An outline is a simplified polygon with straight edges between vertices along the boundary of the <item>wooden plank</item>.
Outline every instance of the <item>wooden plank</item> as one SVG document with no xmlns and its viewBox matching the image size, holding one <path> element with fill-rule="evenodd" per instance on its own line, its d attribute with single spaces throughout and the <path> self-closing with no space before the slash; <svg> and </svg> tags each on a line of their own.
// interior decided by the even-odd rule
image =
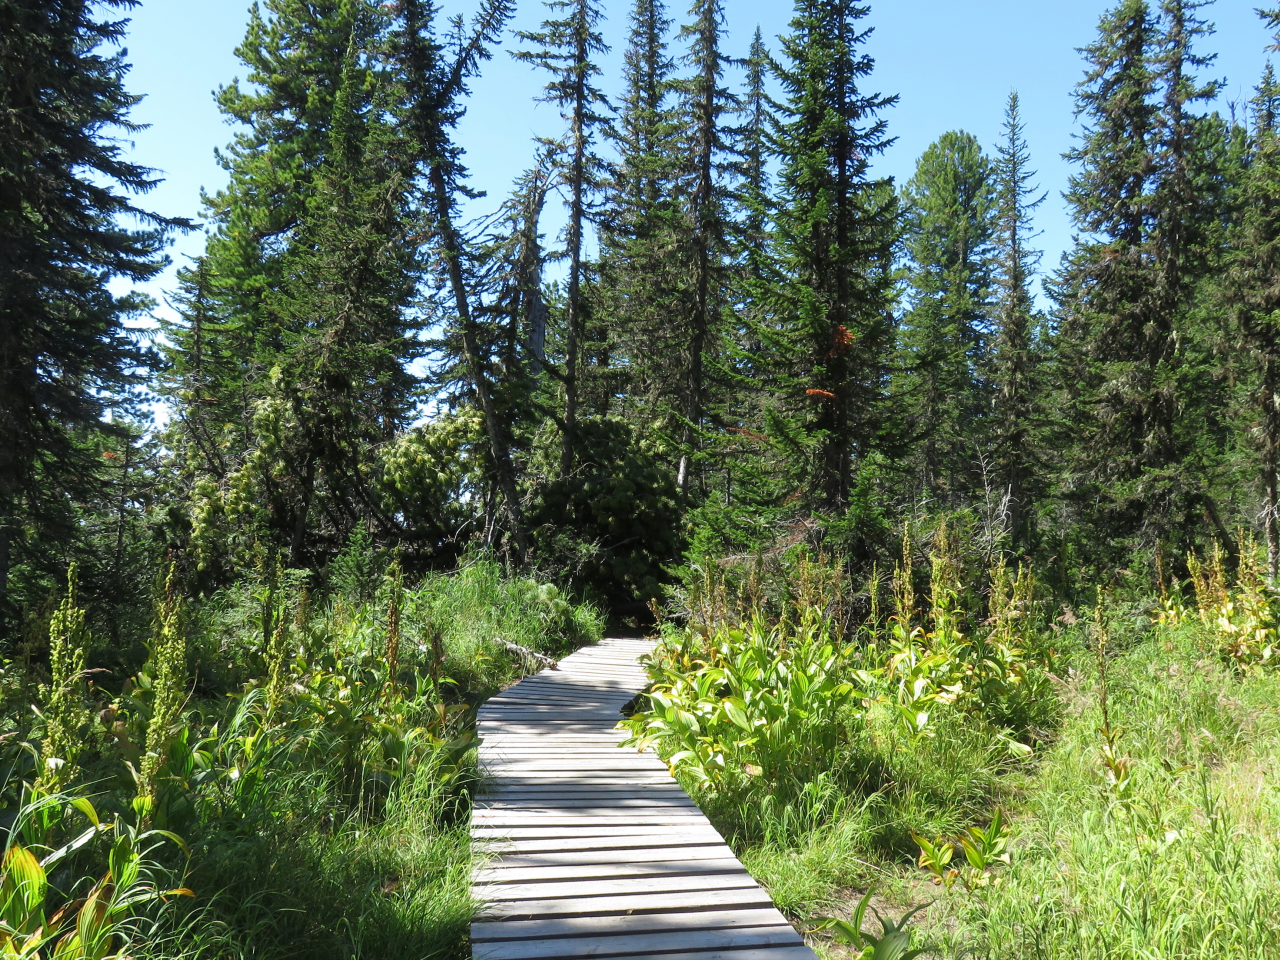
<svg viewBox="0 0 1280 960">
<path fill-rule="evenodd" d="M 508 809 L 485 811 L 486 816 L 475 821 L 473 828 L 477 836 L 517 838 L 539 836 L 588 836 L 633 835 L 640 831 L 684 830 L 700 827 L 706 823 L 705 817 L 667 810 L 654 814 L 633 813 L 622 815 L 599 814 L 592 816 L 573 815 L 574 811 L 554 813 L 540 812 L 523 816 Z"/>
<path fill-rule="evenodd" d="M 488 861 L 482 869 L 486 871 L 502 870 L 514 867 L 530 867 L 557 864 L 647 863 L 663 863 L 677 858 L 681 861 L 700 860 L 733 860 L 733 852 L 724 843 L 698 845 L 686 843 L 682 845 L 672 846 L 634 848 L 598 847 L 586 849 L 524 852 L 500 851 L 496 859 Z"/>
<path fill-rule="evenodd" d="M 622 877 L 647 878 L 666 878 L 702 875 L 737 874 L 747 876 L 740 863 L 731 855 L 714 859 L 680 860 L 667 859 L 656 861 L 567 864 L 552 864 L 541 866 L 484 867 L 476 871 L 473 879 L 476 884 L 515 884 L 586 879 L 610 879 Z"/>
<path fill-rule="evenodd" d="M 580 879 L 557 882 L 534 882 L 519 884 L 477 884 L 473 886 L 473 894 L 477 899 L 494 902 L 500 901 L 562 898 L 575 899 L 616 894 L 669 893 L 740 888 L 744 887 L 758 889 L 758 884 L 743 870 L 731 873 L 637 878 Z"/>
<path fill-rule="evenodd" d="M 471 926 L 472 943 L 518 939 L 543 939 L 588 936 L 597 936 L 662 931 L 733 928 L 776 925 L 777 912 L 773 910 L 747 907 L 743 909 L 700 910 L 674 911 L 655 914 L 603 915 L 579 917 L 554 917 L 529 921 L 479 922 Z"/>
<path fill-rule="evenodd" d="M 686 930 L 605 936 L 574 937 L 539 940 L 485 942 L 473 944 L 473 960 L 534 960 L 538 958 L 563 958 L 664 952 L 674 949 L 708 947 L 723 949 L 745 947 L 802 946 L 802 940 L 793 928 L 785 923 L 772 926 L 738 929 Z"/>
<path fill-rule="evenodd" d="M 697 890 L 681 892 L 644 893 L 589 897 L 576 899 L 519 900 L 498 902 L 486 905 L 482 911 L 483 922 L 498 920 L 514 922 L 555 917 L 586 917 L 616 915 L 640 915 L 645 912 L 660 912 L 711 909 L 719 907 L 746 908 L 774 908 L 771 899 L 759 886 L 752 886 L 713 890 Z"/>
<path fill-rule="evenodd" d="M 472 825 L 472 834 L 478 841 L 494 844 L 530 840 L 550 840 L 559 839 L 565 841 L 638 838 L 651 837 L 657 839 L 670 837 L 676 840 L 682 837 L 706 834 L 720 836 L 714 828 L 702 820 L 689 825 L 681 826 L 666 824 L 625 824 L 600 827 L 584 826 L 497 826 Z"/>
<path fill-rule="evenodd" d="M 530 839 L 526 838 L 492 842 L 486 848 L 504 858 L 533 853 L 559 854 L 579 850 L 602 850 L 621 851 L 631 849 L 656 849 L 703 844 L 724 844 L 723 838 L 712 827 L 702 829 L 681 831 L 677 834 L 631 834 L 606 837 L 558 837 Z"/>
<path fill-rule="evenodd" d="M 682 800 L 657 798 L 649 802 L 642 798 L 620 798 L 616 800 L 586 797 L 559 799 L 551 798 L 514 798 L 509 801 L 499 799 L 491 800 L 484 798 L 476 802 L 486 809 L 500 810 L 507 809 L 527 809 L 531 812 L 551 810 L 611 811 L 634 810 L 639 813 L 686 809 L 695 813 L 699 809 L 686 799 Z"/>
</svg>

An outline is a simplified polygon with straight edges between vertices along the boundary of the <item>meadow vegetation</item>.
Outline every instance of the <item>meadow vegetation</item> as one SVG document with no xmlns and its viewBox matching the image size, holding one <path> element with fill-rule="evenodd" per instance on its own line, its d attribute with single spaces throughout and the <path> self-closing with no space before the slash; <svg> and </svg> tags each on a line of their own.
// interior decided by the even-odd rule
<svg viewBox="0 0 1280 960">
<path fill-rule="evenodd" d="M 664 626 L 663 643 L 648 664 L 653 684 L 647 709 L 630 718 L 634 744 L 653 744 L 776 900 L 825 956 L 870 956 L 873 946 L 852 931 L 878 931 L 867 906 L 853 923 L 862 899 L 892 923 L 919 907 L 907 926 L 926 955 L 1037 960 L 1272 956 L 1280 954 L 1280 792 L 1275 777 L 1279 748 L 1276 594 L 1265 585 L 1250 545 L 1233 566 L 1219 550 L 1158 564 L 1187 574 L 1156 585 L 1123 568 L 1104 586 L 1066 603 L 1026 568 L 989 568 L 959 518 L 904 538 L 904 559 L 890 575 L 850 588 L 839 564 L 804 548 L 725 561 L 711 558 L 689 570 L 684 594 L 688 623 Z"/>
<path fill-rule="evenodd" d="M 500 565 L 477 557 L 452 575 L 432 575 L 410 587 L 396 563 L 381 562 L 357 537 L 322 584 L 311 585 L 306 574 L 263 562 L 259 574 L 196 605 L 185 605 L 169 580 L 159 588 L 149 657 L 127 680 L 104 667 L 77 600 L 74 565 L 63 600 L 47 621 L 47 650 L 32 648 L 5 664 L 3 761 L 6 855 L 0 892 L 0 946 L 4 956 L 92 960 L 114 957 L 463 957 L 471 915 L 468 797 L 476 778 L 474 716 L 477 703 L 534 666 L 507 644 L 554 656 L 601 636 L 603 623 L 593 607 L 563 599 L 556 587 L 506 573 Z"/>
</svg>

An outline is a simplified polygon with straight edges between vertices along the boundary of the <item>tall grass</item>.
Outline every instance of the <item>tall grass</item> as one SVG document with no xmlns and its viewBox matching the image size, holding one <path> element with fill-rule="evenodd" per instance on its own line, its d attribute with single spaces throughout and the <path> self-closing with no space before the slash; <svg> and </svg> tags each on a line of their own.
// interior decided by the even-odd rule
<svg viewBox="0 0 1280 960">
<path fill-rule="evenodd" d="M 998 565 L 985 584 L 958 584 L 962 566 L 937 553 L 946 538 L 934 536 L 929 578 L 910 575 L 910 560 L 897 569 L 892 615 L 849 621 L 850 600 L 803 601 L 825 580 L 812 572 L 813 559 L 791 566 L 792 583 L 754 613 L 769 618 L 774 657 L 801 661 L 813 635 L 843 636 L 831 670 L 858 691 L 822 759 L 796 767 L 787 805 L 776 802 L 779 784 L 740 774 L 688 770 L 702 756 L 685 731 L 666 729 L 679 706 L 698 718 L 704 748 L 731 729 L 731 716 L 716 722 L 715 700 L 744 695 L 731 683 L 700 691 L 696 681 L 738 654 L 716 652 L 752 614 L 753 574 L 739 575 L 735 590 L 702 569 L 688 628 L 667 627 L 668 642 L 652 665 L 657 695 L 651 712 L 632 721 L 654 734 L 690 787 L 747 865 L 825 956 L 850 956 L 817 929 L 822 916 L 851 917 L 866 890 L 875 887 L 882 912 L 930 904 L 911 921 L 939 957 L 1023 960 L 1175 960 L 1280 956 L 1280 672 L 1274 671 L 1279 605 L 1248 555 L 1233 583 L 1220 555 L 1191 565 L 1195 591 L 1164 588 L 1163 595 L 1097 593 L 1097 609 L 1054 612 L 1025 570 L 1015 574 Z M 785 747 L 743 732 L 726 758 L 766 745 L 783 755 Z M 782 697 L 803 709 L 802 700 L 762 673 L 763 699 Z M 819 632 L 806 628 L 806 611 L 822 611 L 830 624 Z"/>
<path fill-rule="evenodd" d="M 462 958 L 473 905 L 468 897 L 471 856 L 466 824 L 474 772 L 474 704 L 528 668 L 508 644 L 556 655 L 602 635 L 602 620 L 593 608 L 569 602 L 552 587 L 510 575 L 494 563 L 478 561 L 457 572 L 407 585 L 395 566 L 382 577 L 353 550 L 332 592 L 311 591 L 303 574 L 262 564 L 259 576 L 204 602 L 179 605 L 172 576 L 160 600 L 151 659 L 124 685 L 113 690 L 84 681 L 82 634 L 65 626 L 80 621 L 71 596 L 54 624 L 60 657 L 53 683 L 42 688 L 52 727 L 21 700 L 32 683 L 15 673 L 4 700 L 26 712 L 9 718 L 14 733 L 1 744 L 13 784 L 45 774 L 71 796 L 87 797 L 141 837 L 150 829 L 185 839 L 183 856 L 164 850 L 146 867 L 160 875 L 177 870 L 195 894 L 190 902 L 154 897 L 125 909 L 112 935 L 123 954 L 140 958 Z M 68 898 L 104 873 L 106 852 L 85 848 L 77 861 L 52 878 Z M 39 841 L 51 850 L 69 841 L 63 821 L 51 822 Z M 21 888 L 20 862 L 6 860 L 0 880 L 2 890 Z M 11 818 L 31 790 L 5 789 Z"/>
</svg>

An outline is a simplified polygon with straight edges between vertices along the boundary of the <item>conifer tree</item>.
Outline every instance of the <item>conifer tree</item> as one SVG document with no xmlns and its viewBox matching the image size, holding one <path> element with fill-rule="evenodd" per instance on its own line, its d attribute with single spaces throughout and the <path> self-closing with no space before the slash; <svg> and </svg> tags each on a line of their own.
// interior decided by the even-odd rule
<svg viewBox="0 0 1280 960">
<path fill-rule="evenodd" d="M 124 160 L 124 145 L 114 134 L 137 131 L 128 114 L 137 101 L 122 85 L 128 67 L 118 50 L 128 21 L 111 18 L 136 6 L 134 0 L 105 0 L 59 4 L 15 0 L 0 7 L 0 220 L 0 493 L 0 628 L 6 615 L 13 550 L 25 556 L 26 540 L 14 536 L 22 527 L 39 531 L 37 539 L 54 540 L 46 526 L 66 516 L 66 502 L 90 499 L 104 490 L 100 450 L 89 440 L 105 432 L 126 435 L 104 422 L 104 410 L 128 411 L 149 362 L 147 352 L 127 331 L 125 321 L 145 311 L 148 301 L 134 294 L 113 292 L 114 281 L 145 282 L 163 268 L 164 235 L 177 224 L 140 209 L 131 198 L 155 186 L 150 170 Z M 64 544 L 74 533 L 67 525 L 55 536 Z"/>
<path fill-rule="evenodd" d="M 411 236 L 414 144 L 391 119 L 400 109 L 382 62 L 388 20 L 369 0 L 320 4 L 272 0 L 264 15 L 254 10 L 240 56 L 251 68 L 249 89 L 233 83 L 218 94 L 223 111 L 244 124 L 223 160 L 231 175 L 229 188 L 207 200 L 216 229 L 196 267 L 184 275 L 184 322 L 170 328 L 181 439 L 191 491 L 197 555 L 214 581 L 249 559 L 253 542 L 287 553 L 296 566 L 318 565 L 340 549 L 357 523 L 371 523 L 381 537 L 414 540 L 374 491 L 378 452 L 405 424 L 418 399 L 408 365 L 422 349 L 412 334 L 416 279 L 422 271 Z"/>
<path fill-rule="evenodd" d="M 780 162 L 772 255 L 782 279 L 770 293 L 769 318 L 762 331 L 775 355 L 777 413 L 769 417 L 770 432 L 790 451 L 818 508 L 842 513 L 850 503 L 855 458 L 865 458 L 883 441 L 892 288 L 891 261 L 897 226 L 897 204 L 890 182 L 871 177 L 870 159 L 890 144 L 880 112 L 897 98 L 862 92 L 861 84 L 871 73 L 875 61 L 863 50 L 871 31 L 861 24 L 870 9 L 851 0 L 798 0 L 790 34 L 783 38 L 783 61 L 773 67 L 784 94 L 770 143 Z"/>
<path fill-rule="evenodd" d="M 1268 572 L 1273 583 L 1280 574 L 1280 322 L 1280 174 L 1280 129 L 1276 126 L 1280 110 L 1280 84 L 1269 61 L 1253 100 L 1253 135 L 1249 161 L 1241 192 L 1241 219 L 1224 289 L 1231 319 L 1252 393 L 1250 408 L 1256 425 L 1258 470 L 1263 490 L 1261 518 L 1268 555 Z M 1273 29 L 1280 29 L 1280 11 L 1259 11 Z"/>
<path fill-rule="evenodd" d="M 691 43 L 685 61 L 695 72 L 680 84 L 688 120 L 684 152 L 690 164 L 686 217 L 689 221 L 692 277 L 683 363 L 682 412 L 684 427 L 676 484 L 684 491 L 688 491 L 692 450 L 706 410 L 708 359 L 719 353 L 715 342 L 719 335 L 720 315 L 727 298 L 728 221 L 730 217 L 730 193 L 723 176 L 732 167 L 727 161 L 729 147 L 723 117 L 735 108 L 734 98 L 722 84 L 726 60 L 720 46 L 725 27 L 721 0 L 695 0 L 690 10 L 692 21 L 681 29 L 680 36 Z"/>
<path fill-rule="evenodd" d="M 1068 429 L 1078 438 L 1066 487 L 1076 498 L 1100 504 L 1093 517 L 1109 538 L 1136 538 L 1141 545 L 1190 535 L 1203 509 L 1226 544 L 1234 543 L 1206 487 L 1195 422 L 1206 414 L 1191 404 L 1197 362 L 1189 308 L 1205 258 L 1193 225 L 1187 221 L 1205 200 L 1194 185 L 1203 172 L 1205 145 L 1189 106 L 1212 95 L 1215 85 L 1198 86 L 1191 78 L 1194 68 L 1208 62 L 1192 52 L 1193 41 L 1207 30 L 1194 16 L 1195 4 L 1168 0 L 1157 18 L 1144 0 L 1125 0 L 1102 18 L 1099 39 L 1086 50 L 1090 69 L 1077 91 L 1078 112 L 1087 119 L 1080 146 L 1067 155 L 1081 165 L 1066 195 L 1081 236 L 1053 287 L 1064 314 L 1057 342 L 1065 393 L 1076 417 Z"/>
<path fill-rule="evenodd" d="M 618 104 L 618 117 L 609 132 L 618 154 L 607 184 L 601 218 L 600 312 L 607 315 L 611 344 L 626 372 L 625 378 L 605 389 L 625 389 L 633 415 L 660 424 L 669 411 L 664 409 L 676 392 L 679 364 L 673 364 L 675 331 L 670 319 L 683 311 L 686 233 L 682 217 L 682 160 L 676 140 L 679 122 L 671 103 L 674 64 L 666 43 L 672 23 L 661 0 L 637 0 L 631 16 L 631 29 L 623 60 L 623 91 Z"/>
<path fill-rule="evenodd" d="M 734 220 L 736 237 L 743 257 L 749 265 L 748 274 L 758 277 L 770 218 L 771 194 L 771 180 L 768 167 L 770 156 L 768 135 L 775 120 L 766 86 L 770 64 L 770 57 L 757 25 L 747 57 L 743 64 L 746 73 L 743 92 L 739 100 L 737 116 L 738 122 L 732 131 L 735 151 L 738 157 L 738 188 L 736 192 L 740 213 Z"/>
<path fill-rule="evenodd" d="M 997 204 L 992 165 L 974 136 L 963 132 L 948 132 L 925 151 L 904 191 L 905 248 L 909 256 L 908 281 L 911 307 L 903 319 L 900 332 L 906 370 L 902 387 L 905 401 L 911 405 L 922 442 L 919 478 L 923 493 L 936 502 L 955 505 L 964 502 L 981 481 L 976 465 L 986 450 L 985 424 L 990 408 L 990 373 L 987 362 L 991 323 L 993 285 L 992 252 Z"/>
<path fill-rule="evenodd" d="M 1031 286 L 1041 255 L 1028 244 L 1033 236 L 1032 216 L 1047 196 L 1036 188 L 1017 91 L 1012 91 L 1006 107 L 1003 139 L 999 146 L 996 164 L 997 214 L 995 245 L 995 341 L 993 375 L 995 391 L 993 452 L 1002 493 L 1007 497 L 1009 530 L 1014 547 L 1025 550 L 1029 544 L 1033 483 L 1040 473 L 1032 445 L 1038 398 L 1036 329 L 1038 322 Z"/>
<path fill-rule="evenodd" d="M 573 471 L 576 423 L 578 416 L 581 342 L 584 330 L 584 237 L 589 219 L 591 199 L 599 178 L 600 162 L 593 149 L 596 133 L 607 121 L 607 101 L 593 80 L 601 72 L 594 58 L 609 51 L 598 29 L 604 14 L 595 0 L 546 0 L 547 9 L 565 14 L 561 18 L 545 20 L 539 31 L 520 32 L 519 37 L 535 48 L 516 52 L 516 58 L 542 67 L 552 75 L 542 99 L 559 107 L 569 123 L 561 179 L 568 193 L 566 239 L 568 266 L 564 325 L 565 357 L 563 380 L 565 393 L 560 470 L 563 476 Z"/>
<path fill-rule="evenodd" d="M 513 0 L 484 0 L 469 28 L 457 18 L 447 48 L 434 37 L 435 4 L 427 0 L 401 0 L 397 11 L 400 19 L 394 52 L 404 89 L 405 121 L 413 132 L 427 185 L 425 192 L 430 223 L 445 267 L 469 380 L 481 408 L 496 481 L 521 562 L 528 556 L 528 541 L 511 450 L 510 424 L 500 408 L 491 379 L 491 358 L 485 349 L 476 312 L 470 262 L 474 255 L 455 223 L 459 196 L 473 195 L 465 185 L 467 171 L 462 162 L 462 149 L 452 140 L 452 132 L 464 113 L 461 102 L 467 94 L 467 81 L 477 73 L 482 62 L 490 58 L 494 46 L 514 11 Z"/>
</svg>

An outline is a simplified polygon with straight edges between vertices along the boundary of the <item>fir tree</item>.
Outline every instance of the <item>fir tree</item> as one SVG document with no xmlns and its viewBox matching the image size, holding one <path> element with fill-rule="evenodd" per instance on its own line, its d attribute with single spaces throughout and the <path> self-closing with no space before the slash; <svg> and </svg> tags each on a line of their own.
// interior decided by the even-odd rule
<svg viewBox="0 0 1280 960">
<path fill-rule="evenodd" d="M 676 482 L 683 492 L 688 490 L 692 451 L 707 406 L 707 360 L 719 353 L 716 347 L 722 310 L 727 298 L 728 222 L 730 215 L 730 190 L 723 184 L 724 173 L 732 168 L 727 162 L 729 147 L 723 117 L 736 107 L 733 97 L 722 85 L 725 62 L 720 46 L 725 27 L 721 0 L 695 0 L 690 10 L 692 22 L 682 28 L 680 35 L 691 43 L 685 60 L 695 74 L 681 83 L 687 117 L 686 145 L 682 151 L 690 162 L 687 216 L 689 222 L 692 272 L 689 310 L 683 361 L 682 410 L 684 430 Z"/>
<path fill-rule="evenodd" d="M 124 144 L 112 134 L 139 130 L 127 117 L 138 99 L 124 90 L 124 53 L 111 51 L 121 43 L 127 22 L 109 17 L 137 5 L 131 0 L 55 4 L 16 0 L 0 7 L 0 228 L 0 498 L 0 626 L 8 614 L 11 545 L 24 557 L 28 541 L 13 534 L 27 528 L 40 540 L 69 541 L 75 534 L 65 504 L 92 498 L 104 490 L 100 451 L 90 438 L 116 430 L 104 422 L 105 410 L 129 411 L 149 363 L 148 354 L 124 325 L 147 308 L 145 297 L 112 292 L 115 281 L 143 282 L 164 267 L 164 235 L 177 224 L 144 211 L 130 199 L 155 185 L 150 170 L 124 160 Z"/>
<path fill-rule="evenodd" d="M 601 72 L 594 58 L 609 51 L 598 30 L 603 14 L 595 0 L 545 0 L 549 10 L 565 14 L 562 18 L 544 21 L 540 31 L 522 32 L 518 36 L 535 48 L 516 53 L 516 58 L 542 67 L 552 74 L 542 100 L 558 105 L 569 122 L 562 174 L 563 187 L 568 191 L 566 241 L 568 265 L 565 312 L 565 367 L 563 374 L 565 397 L 562 431 L 561 474 L 569 474 L 573 468 L 575 453 L 575 432 L 578 415 L 580 350 L 584 326 L 584 273 L 583 250 L 591 197 L 598 179 L 600 163 L 593 150 L 596 131 L 607 122 L 607 101 L 593 80 Z"/>
<path fill-rule="evenodd" d="M 911 307 L 902 321 L 900 333 L 907 373 L 903 380 L 905 398 L 912 408 L 922 443 L 919 479 L 924 494 L 935 501 L 955 506 L 968 500 L 980 480 L 976 466 L 986 449 L 985 420 L 990 409 L 989 371 L 986 361 L 992 314 L 992 252 L 997 204 L 992 165 L 973 135 L 950 131 L 927 149 L 904 191 L 905 223 L 904 245 L 910 259 L 908 282 Z"/>
<path fill-rule="evenodd" d="M 782 278 L 770 295 L 765 345 L 776 352 L 777 413 L 769 417 L 770 430 L 798 464 L 817 507 L 842 513 L 850 502 L 855 459 L 865 458 L 881 443 L 886 422 L 884 407 L 892 289 L 891 262 L 897 224 L 897 204 L 890 182 L 870 176 L 869 159 L 889 146 L 885 122 L 878 114 L 897 98 L 861 92 L 860 83 L 872 73 L 873 59 L 862 50 L 871 32 L 860 24 L 870 8 L 847 0 L 798 0 L 790 34 L 783 39 L 783 61 L 773 67 L 785 97 L 770 143 L 780 162 L 772 255 Z"/>
<path fill-rule="evenodd" d="M 1038 358 L 1037 333 L 1038 319 L 1031 287 L 1041 255 L 1028 245 L 1033 236 L 1032 216 L 1047 196 L 1036 188 L 1016 90 L 1010 94 L 1005 113 L 1004 132 L 996 160 L 997 214 L 995 245 L 995 341 L 993 375 L 995 390 L 993 451 L 1002 494 L 1007 497 L 1009 530 L 1014 546 L 1026 550 L 1031 538 L 1030 521 L 1034 495 L 1033 483 L 1040 473 L 1032 445 L 1038 398 L 1037 373 Z"/>
<path fill-rule="evenodd" d="M 674 64 L 666 42 L 672 24 L 660 0 L 637 0 L 631 16 L 631 31 L 624 55 L 623 88 L 616 121 L 609 132 L 618 154 L 607 185 L 601 217 L 600 313 L 608 317 L 610 341 L 625 374 L 603 388 L 609 393 L 621 389 L 628 394 L 632 415 L 660 425 L 667 417 L 679 374 L 672 317 L 683 313 L 686 267 L 681 258 L 687 247 L 687 230 L 682 218 L 682 161 L 677 141 L 678 119 L 671 103 Z"/>
<path fill-rule="evenodd" d="M 1253 98 L 1253 142 L 1241 192 L 1241 219 L 1224 289 L 1234 331 L 1242 355 L 1240 359 L 1251 388 L 1250 419 L 1255 425 L 1257 464 L 1263 490 L 1262 523 L 1267 550 L 1269 575 L 1274 583 L 1280 572 L 1280 343 L 1280 284 L 1276 283 L 1280 275 L 1280 131 L 1277 127 L 1280 87 L 1270 61 Z M 1280 11 L 1259 11 L 1273 29 L 1280 29 Z"/>
</svg>

